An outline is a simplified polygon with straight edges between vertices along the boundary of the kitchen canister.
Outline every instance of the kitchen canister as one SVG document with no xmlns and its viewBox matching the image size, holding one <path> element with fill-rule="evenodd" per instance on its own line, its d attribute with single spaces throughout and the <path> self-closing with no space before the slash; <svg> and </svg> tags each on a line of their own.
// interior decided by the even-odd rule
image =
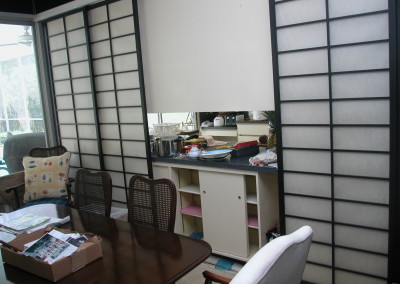
<svg viewBox="0 0 400 284">
<path fill-rule="evenodd" d="M 214 121 L 214 127 L 217 127 L 224 126 L 225 122 L 224 124 L 224 118 L 222 116 L 218 115 L 219 116 L 215 117 L 213 123 Z"/>
</svg>

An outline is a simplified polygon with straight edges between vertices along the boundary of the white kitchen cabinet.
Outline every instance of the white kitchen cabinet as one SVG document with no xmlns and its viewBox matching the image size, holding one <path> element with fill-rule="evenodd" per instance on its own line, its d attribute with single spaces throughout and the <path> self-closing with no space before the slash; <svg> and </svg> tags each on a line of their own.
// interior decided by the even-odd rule
<svg viewBox="0 0 400 284">
<path fill-rule="evenodd" d="M 204 239 L 209 243 L 214 250 L 235 255 L 246 259 L 249 253 L 248 248 L 247 212 L 246 203 L 245 180 L 243 175 L 210 172 L 208 171 L 199 171 L 199 177 L 201 181 L 200 186 Z"/>
<path fill-rule="evenodd" d="M 201 135 L 204 136 L 227 137 L 236 137 L 237 135 L 237 131 L 236 127 L 203 127 L 205 128 L 201 128 Z"/>
<path fill-rule="evenodd" d="M 238 141 L 240 142 L 256 140 L 262 135 L 269 135 L 269 132 L 270 126 L 267 121 L 240 121 L 238 122 L 237 123 L 237 129 Z"/>
<path fill-rule="evenodd" d="M 266 231 L 279 222 L 279 216 L 277 178 L 276 173 L 261 172 L 254 168 L 247 170 L 224 168 L 206 166 L 207 162 L 193 165 L 189 164 L 180 164 L 178 160 L 176 163 L 153 162 L 153 168 L 154 178 L 169 178 L 174 182 L 177 188 L 177 208 L 175 232 L 198 237 L 202 235 L 204 240 L 210 243 L 214 253 L 240 260 L 246 261 L 259 249 L 266 244 Z"/>
</svg>

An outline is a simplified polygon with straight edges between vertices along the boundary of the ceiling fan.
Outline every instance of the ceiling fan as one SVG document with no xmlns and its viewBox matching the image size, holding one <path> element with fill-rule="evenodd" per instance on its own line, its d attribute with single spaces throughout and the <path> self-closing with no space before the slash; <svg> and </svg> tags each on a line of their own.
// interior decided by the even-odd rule
<svg viewBox="0 0 400 284">
<path fill-rule="evenodd" d="M 18 45 L 22 44 L 21 45 L 31 46 L 33 41 L 33 37 L 30 33 L 29 30 L 30 26 L 24 26 L 24 30 L 25 30 L 24 34 L 21 35 L 17 37 L 17 42 L 11 43 L 0 44 L 0 46 L 5 46 Z"/>
</svg>

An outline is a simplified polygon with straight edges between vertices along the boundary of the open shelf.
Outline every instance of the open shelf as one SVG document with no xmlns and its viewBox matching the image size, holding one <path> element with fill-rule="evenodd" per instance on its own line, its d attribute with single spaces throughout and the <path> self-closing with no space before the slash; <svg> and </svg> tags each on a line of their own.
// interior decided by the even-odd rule
<svg viewBox="0 0 400 284">
<path fill-rule="evenodd" d="M 182 233 L 184 234 L 184 235 L 193 237 L 198 238 L 202 235 L 203 235 L 203 229 L 202 218 L 198 217 L 199 216 L 194 216 L 183 214 L 182 213 L 183 229 Z"/>
<path fill-rule="evenodd" d="M 247 196 L 247 203 L 252 204 L 257 204 L 257 197 L 256 193 L 248 193 Z"/>
<path fill-rule="evenodd" d="M 202 211 L 201 206 L 200 206 L 196 204 L 190 204 L 190 205 L 186 207 L 181 209 L 180 211 L 183 215 L 184 214 L 192 216 L 201 217 L 202 215 Z"/>
<path fill-rule="evenodd" d="M 248 217 L 248 227 L 253 228 L 257 228 L 259 227 L 258 220 L 258 216 L 254 214 L 249 214 Z"/>
<path fill-rule="evenodd" d="M 195 194 L 199 195 L 200 193 L 200 189 L 199 185 L 193 184 L 189 184 L 191 185 L 188 185 L 184 187 L 178 189 L 179 192 L 184 192 L 188 193 Z"/>
<path fill-rule="evenodd" d="M 246 200 L 248 204 L 253 204 L 257 205 L 257 197 L 256 182 L 256 178 L 253 176 L 245 176 L 245 182 L 246 190 L 247 200 Z"/>
<path fill-rule="evenodd" d="M 258 244 L 253 244 L 252 242 L 249 246 L 249 259 L 254 256 L 259 249 L 260 249 Z"/>
<path fill-rule="evenodd" d="M 170 164 L 163 163 L 159 165 L 157 171 L 170 175 L 171 180 L 176 184 L 177 196 L 177 207 L 176 232 L 196 238 L 204 237 L 211 246 L 214 253 L 240 260 L 246 261 L 266 243 L 265 233 L 267 228 L 278 221 L 278 213 L 276 213 L 278 201 L 277 195 L 276 176 L 270 174 L 237 170 L 210 167 L 206 165 L 179 164 L 174 162 Z M 227 227 L 223 224 L 231 224 Z M 166 168 L 161 171 L 160 167 Z"/>
</svg>

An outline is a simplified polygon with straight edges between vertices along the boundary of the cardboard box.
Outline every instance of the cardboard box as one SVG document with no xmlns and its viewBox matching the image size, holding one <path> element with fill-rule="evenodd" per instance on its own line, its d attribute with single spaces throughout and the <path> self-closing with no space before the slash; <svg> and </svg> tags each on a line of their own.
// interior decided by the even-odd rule
<svg viewBox="0 0 400 284">
<path fill-rule="evenodd" d="M 71 255 L 55 262 L 51 265 L 43 261 L 41 261 L 25 255 L 3 245 L 1 248 L 2 257 L 4 262 L 23 270 L 44 278 L 49 280 L 55 282 L 71 274 L 97 259 L 102 257 L 101 238 L 95 235 L 88 233 L 83 233 L 89 240 L 79 246 L 78 250 Z M 8 243 L 22 252 L 25 243 L 38 239 L 50 230 L 47 228 L 43 228 L 43 229 L 27 234 L 18 235 L 16 239 Z M 71 231 L 63 229 L 54 228 L 64 233 L 71 233 Z"/>
</svg>

